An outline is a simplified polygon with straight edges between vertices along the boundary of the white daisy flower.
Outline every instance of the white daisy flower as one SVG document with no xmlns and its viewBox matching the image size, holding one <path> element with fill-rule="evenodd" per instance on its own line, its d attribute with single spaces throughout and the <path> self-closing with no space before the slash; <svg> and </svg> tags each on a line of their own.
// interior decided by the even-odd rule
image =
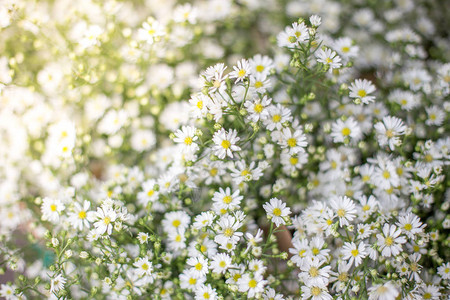
<svg viewBox="0 0 450 300">
<path fill-rule="evenodd" d="M 349 117 L 344 121 L 340 119 L 336 120 L 332 125 L 332 129 L 331 136 L 335 143 L 351 143 L 349 142 L 355 143 L 359 141 L 362 137 L 361 129 L 357 121 L 353 117 Z"/>
<path fill-rule="evenodd" d="M 399 290 L 397 288 L 394 284 L 390 282 L 387 282 L 383 284 L 375 284 L 368 289 L 369 293 L 369 300 L 381 300 L 396 299 L 399 294 Z"/>
<path fill-rule="evenodd" d="M 226 210 L 233 210 L 236 208 L 238 208 L 241 201 L 244 197 L 240 195 L 239 194 L 239 190 L 237 190 L 232 193 L 231 194 L 231 190 L 228 186 L 225 190 L 219 187 L 219 191 L 214 193 L 212 200 L 213 200 L 215 206 L 217 207 L 219 211 L 223 209 L 224 209 L 226 213 Z"/>
<path fill-rule="evenodd" d="M 224 274 L 228 269 L 229 268 L 233 266 L 231 257 L 227 254 L 223 253 L 219 253 L 212 257 L 211 262 L 210 269 L 212 269 L 212 272 L 220 274 Z"/>
<path fill-rule="evenodd" d="M 378 142 L 381 147 L 388 145 L 393 152 L 396 146 L 401 146 L 401 141 L 399 137 L 400 135 L 404 135 L 407 128 L 401 119 L 391 116 L 384 117 L 382 122 L 379 122 L 374 125 L 377 135 Z"/>
<path fill-rule="evenodd" d="M 54 223 L 57 223 L 59 220 L 61 212 L 65 209 L 65 205 L 59 199 L 55 199 L 47 197 L 44 197 L 42 205 L 41 203 L 42 220 L 47 221 Z"/>
<path fill-rule="evenodd" d="M 266 75 L 268 75 L 273 68 L 274 68 L 274 64 L 273 60 L 269 57 L 267 56 L 263 56 L 260 54 L 256 54 L 254 57 L 249 60 L 251 71 L 252 74 L 256 74 L 260 73 Z"/>
<path fill-rule="evenodd" d="M 329 66 L 331 72 L 334 69 L 340 68 L 342 66 L 341 59 L 337 53 L 329 48 L 323 49 L 322 48 L 317 51 L 315 55 L 317 59 L 318 62 Z"/>
<path fill-rule="evenodd" d="M 355 45 L 353 45 L 353 40 L 348 37 L 341 37 L 334 41 L 333 45 L 333 49 L 335 49 L 340 55 L 346 59 L 357 57 L 359 51 L 359 47 Z"/>
<path fill-rule="evenodd" d="M 217 223 L 219 227 L 217 234 L 214 239 L 215 242 L 223 246 L 227 246 L 227 243 L 231 242 L 234 246 L 240 239 L 243 233 L 237 230 L 242 226 L 242 223 L 233 216 L 229 215 L 223 215 Z"/>
<path fill-rule="evenodd" d="M 389 257 L 398 255 L 402 250 L 402 244 L 406 243 L 406 240 L 404 236 L 401 236 L 401 230 L 394 225 L 390 225 L 386 223 L 383 227 L 382 234 L 377 234 L 378 244 L 382 252 L 382 256 Z"/>
<path fill-rule="evenodd" d="M 143 258 L 138 258 L 136 262 L 132 265 L 137 269 L 135 269 L 138 275 L 138 276 L 142 277 L 144 276 L 148 276 L 150 280 L 150 282 L 153 282 L 154 278 L 153 270 L 153 266 L 152 262 L 149 262 L 148 257 L 141 257 Z"/>
<path fill-rule="evenodd" d="M 237 135 L 237 131 L 234 129 L 232 129 L 227 132 L 222 128 L 214 134 L 213 139 L 215 146 L 213 147 L 214 153 L 219 159 L 223 159 L 227 156 L 233 159 L 233 151 L 239 151 L 242 149 L 235 144 L 241 139 Z"/>
<path fill-rule="evenodd" d="M 332 207 L 339 219 L 340 227 L 342 227 L 350 224 L 349 222 L 353 221 L 356 216 L 357 211 L 356 208 L 355 203 L 349 198 L 345 196 L 341 196 L 339 197 L 335 197 L 330 200 L 330 206 Z"/>
<path fill-rule="evenodd" d="M 287 205 L 286 204 L 280 200 L 276 198 L 272 198 L 269 202 L 265 203 L 263 206 L 267 214 L 267 216 L 278 228 L 278 226 L 286 224 L 285 217 L 288 217 L 291 212 L 290 208 L 285 206 Z"/>
<path fill-rule="evenodd" d="M 88 201 L 84 199 L 83 206 L 82 206 L 78 203 L 74 203 L 74 210 L 73 212 L 69 214 L 69 221 L 73 227 L 78 229 L 82 231 L 83 227 L 88 228 L 90 227 L 90 222 L 94 221 L 95 217 L 95 212 L 89 211 L 90 205 L 92 204 Z"/>
<path fill-rule="evenodd" d="M 195 300 L 216 300 L 217 298 L 217 294 L 216 290 L 212 288 L 210 284 L 206 284 L 208 285 L 199 285 L 195 290 Z"/>
<path fill-rule="evenodd" d="M 376 90 L 374 85 L 369 81 L 365 79 L 361 80 L 362 79 L 357 79 L 350 85 L 349 90 L 350 90 L 349 97 L 356 99 L 360 99 L 362 103 L 367 104 L 370 102 L 374 102 L 375 98 L 375 96 L 371 95 Z"/>
<path fill-rule="evenodd" d="M 421 222 L 419 217 L 414 214 L 410 212 L 411 213 L 404 214 L 399 216 L 398 220 L 399 221 L 395 224 L 401 228 L 402 232 L 407 235 L 410 239 L 414 239 L 416 234 L 417 235 L 423 232 L 424 228 L 426 225 Z"/>
<path fill-rule="evenodd" d="M 249 61 L 245 59 L 241 59 L 243 60 L 238 61 L 236 66 L 233 67 L 234 71 L 230 72 L 229 74 L 229 78 L 236 78 L 235 83 L 235 84 L 239 82 L 239 81 L 243 81 L 246 78 L 251 74 Z"/>
<path fill-rule="evenodd" d="M 443 264 L 439 267 L 437 268 L 437 272 L 440 277 L 444 280 L 450 280 L 450 262 L 446 262 L 448 263 Z"/>
<path fill-rule="evenodd" d="M 360 242 L 359 246 L 358 244 L 357 246 L 354 242 L 348 243 L 350 242 L 345 242 L 343 247 L 342 250 L 343 258 L 344 260 L 348 260 L 348 264 L 352 265 L 354 261 L 354 263 L 355 267 L 359 266 L 364 258 L 368 255 L 364 242 Z"/>
<path fill-rule="evenodd" d="M 175 142 L 181 144 L 183 147 L 183 151 L 185 151 L 191 153 L 195 153 L 199 148 L 198 144 L 194 142 L 199 138 L 196 135 L 196 128 L 192 126 L 182 126 L 181 131 L 179 128 L 175 133 L 174 143 Z"/>
<path fill-rule="evenodd" d="M 242 292 L 247 292 L 247 297 L 250 298 L 254 297 L 258 293 L 262 293 L 264 290 L 268 280 L 264 280 L 261 274 L 256 273 L 251 276 L 250 274 L 246 273 L 237 281 L 239 291 Z"/>
<path fill-rule="evenodd" d="M 209 263 L 207 259 L 201 256 L 196 256 L 198 257 L 190 257 L 186 262 L 191 268 L 191 269 L 195 274 L 198 278 L 200 278 L 207 275 L 208 271 Z"/>
<path fill-rule="evenodd" d="M 293 132 L 288 128 L 284 128 L 281 132 L 281 140 L 279 143 L 282 148 L 287 148 L 290 154 L 293 154 L 301 152 L 305 152 L 305 148 L 308 144 L 306 140 L 306 136 L 301 129 L 298 129 Z"/>
<path fill-rule="evenodd" d="M 206 280 L 206 277 L 197 277 L 197 273 L 190 269 L 189 270 L 185 270 L 181 273 L 179 277 L 180 281 L 180 286 L 182 289 L 186 289 L 192 291 L 199 287 L 203 285 Z"/>
<path fill-rule="evenodd" d="M 94 216 L 99 220 L 93 224 L 96 229 L 96 232 L 100 235 L 104 234 L 105 232 L 109 235 L 111 235 L 113 227 L 113 223 L 114 223 L 117 217 L 117 213 L 111 208 L 101 207 L 100 209 L 100 206 Z"/>
<path fill-rule="evenodd" d="M 321 300 L 333 300 L 332 296 L 328 293 L 328 290 L 326 285 L 322 283 L 318 283 L 316 284 L 309 284 L 302 286 L 301 291 L 302 289 L 302 299 Z"/>
<path fill-rule="evenodd" d="M 433 106 L 427 107 L 425 109 L 427 113 L 428 118 L 425 122 L 425 124 L 430 126 L 432 125 L 437 126 L 441 126 L 446 117 L 446 113 L 444 109 L 438 106 L 434 105 Z"/>
<path fill-rule="evenodd" d="M 137 198 L 139 203 L 145 206 L 150 202 L 154 202 L 159 197 L 159 193 L 156 189 L 156 182 L 154 179 L 150 179 L 142 183 L 142 191 L 137 193 Z"/>
<path fill-rule="evenodd" d="M 63 277 L 62 274 L 58 274 L 57 276 L 51 279 L 50 288 L 50 293 L 56 293 L 62 289 L 63 289 L 66 282 L 66 278 Z"/>
<path fill-rule="evenodd" d="M 206 227 L 211 225 L 213 221 L 214 217 L 214 215 L 212 212 L 208 211 L 209 212 L 203 212 L 195 217 L 195 220 L 192 226 L 196 229 L 199 230 Z"/>
<path fill-rule="evenodd" d="M 269 116 L 269 112 L 267 108 L 270 104 L 272 100 L 272 99 L 267 97 L 265 94 L 262 98 L 258 98 L 253 100 L 247 100 L 244 104 L 244 105 L 248 112 L 247 118 L 253 122 L 257 122 L 260 120 L 265 120 Z"/>
</svg>

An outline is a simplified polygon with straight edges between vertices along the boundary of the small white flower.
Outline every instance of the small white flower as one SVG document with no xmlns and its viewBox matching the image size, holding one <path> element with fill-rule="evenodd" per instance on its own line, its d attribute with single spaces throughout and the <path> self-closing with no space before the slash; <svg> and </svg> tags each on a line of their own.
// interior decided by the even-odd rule
<svg viewBox="0 0 450 300">
<path fill-rule="evenodd" d="M 368 254 L 365 248 L 365 245 L 362 241 L 358 246 L 353 242 L 349 243 L 349 242 L 344 243 L 344 244 L 342 252 L 344 260 L 348 260 L 348 264 L 352 265 L 354 261 L 355 267 L 359 266 L 361 263 L 363 258 L 365 258 Z"/>
<path fill-rule="evenodd" d="M 331 71 L 334 69 L 340 68 L 342 66 L 341 59 L 338 54 L 334 51 L 328 48 L 324 49 L 319 49 L 315 55 L 316 55 L 317 61 L 325 65 L 328 65 Z"/>
<path fill-rule="evenodd" d="M 332 125 L 332 129 L 331 136 L 336 144 L 340 142 L 347 143 L 351 142 L 355 143 L 362 138 L 362 134 L 360 126 L 357 122 L 352 116 L 343 121 L 339 119 Z"/>
<path fill-rule="evenodd" d="M 339 197 L 331 198 L 330 205 L 332 207 L 339 219 L 340 227 L 342 227 L 350 224 L 349 222 L 353 221 L 356 216 L 357 211 L 356 208 L 355 203 L 349 198 L 345 196 L 341 196 Z"/>
<path fill-rule="evenodd" d="M 401 119 L 391 116 L 384 117 L 382 122 L 379 122 L 374 125 L 377 135 L 378 142 L 380 146 L 384 146 L 388 145 L 391 150 L 394 150 L 396 145 L 397 146 L 401 145 L 401 141 L 399 136 L 404 134 L 407 128 Z"/>
<path fill-rule="evenodd" d="M 97 208 L 97 213 L 96 211 L 95 217 L 99 220 L 93 224 L 96 229 L 96 232 L 100 235 L 104 234 L 105 232 L 109 235 L 111 235 L 113 227 L 113 222 L 116 220 L 117 216 L 116 212 L 111 208 L 101 207 L 103 208 Z"/>
<path fill-rule="evenodd" d="M 309 19 L 312 26 L 317 27 L 321 25 L 321 17 L 317 15 L 311 15 Z"/>
<path fill-rule="evenodd" d="M 383 227 L 382 234 L 377 234 L 378 244 L 380 246 L 380 250 L 382 250 L 382 256 L 389 257 L 398 255 L 402 250 L 401 244 L 407 243 L 406 242 L 405 236 L 401 236 L 401 230 L 394 225 L 390 225 L 386 223 Z"/>
<path fill-rule="evenodd" d="M 138 275 L 138 276 L 142 277 L 144 276 L 148 276 L 150 280 L 150 282 L 153 282 L 154 278 L 152 261 L 150 263 L 147 257 L 142 257 L 144 258 L 140 258 L 132 265 L 137 269 L 135 269 Z"/>
<path fill-rule="evenodd" d="M 369 287 L 369 300 L 396 299 L 396 298 L 399 294 L 399 292 L 396 286 L 390 282 L 386 282 L 385 284 L 376 284 L 371 287 Z"/>
<path fill-rule="evenodd" d="M 43 199 L 43 202 L 41 206 L 42 218 L 43 220 L 48 221 L 53 223 L 57 223 L 58 222 L 60 217 L 60 213 L 65 209 L 65 205 L 59 199 L 55 199 L 47 197 Z"/>
<path fill-rule="evenodd" d="M 231 257 L 227 254 L 223 253 L 219 253 L 212 257 L 210 268 L 215 273 L 224 273 L 226 272 L 228 268 L 232 267 L 232 261 Z"/>
<path fill-rule="evenodd" d="M 233 151 L 239 151 L 242 149 L 235 144 L 241 139 L 237 136 L 237 132 L 234 128 L 227 132 L 222 128 L 214 134 L 213 139 L 215 145 L 213 149 L 218 158 L 223 159 L 227 156 L 233 159 Z"/>
<path fill-rule="evenodd" d="M 182 126 L 181 131 L 179 128 L 175 133 L 174 143 L 175 142 L 181 144 L 183 147 L 183 151 L 185 151 L 190 153 L 194 153 L 199 149 L 198 144 L 194 142 L 199 138 L 195 135 L 196 133 L 196 128 L 192 126 Z"/>
<path fill-rule="evenodd" d="M 375 86 L 369 81 L 365 79 L 361 80 L 362 79 L 357 79 L 350 85 L 349 89 L 350 91 L 349 95 L 351 98 L 360 99 L 362 103 L 367 104 L 370 102 L 374 102 L 375 98 L 375 96 L 371 95 L 375 90 Z"/>
<path fill-rule="evenodd" d="M 235 83 L 235 84 L 240 81 L 242 81 L 249 76 L 251 72 L 250 69 L 250 65 L 248 60 L 244 59 L 241 59 L 243 60 L 238 61 L 236 66 L 233 67 L 234 71 L 230 72 L 229 77 L 232 78 L 236 78 Z"/>
<path fill-rule="evenodd" d="M 264 280 L 261 274 L 256 273 L 251 276 L 250 274 L 246 273 L 237 281 L 239 291 L 242 292 L 247 292 L 248 299 L 249 298 L 255 297 L 255 294 L 263 292 L 267 283 L 267 280 Z"/>
<path fill-rule="evenodd" d="M 284 217 L 288 217 L 291 212 L 290 208 L 285 206 L 287 205 L 286 204 L 280 200 L 276 198 L 273 198 L 269 200 L 271 201 L 264 204 L 263 207 L 265 210 L 269 219 L 278 227 L 278 226 L 286 224 Z"/>
</svg>

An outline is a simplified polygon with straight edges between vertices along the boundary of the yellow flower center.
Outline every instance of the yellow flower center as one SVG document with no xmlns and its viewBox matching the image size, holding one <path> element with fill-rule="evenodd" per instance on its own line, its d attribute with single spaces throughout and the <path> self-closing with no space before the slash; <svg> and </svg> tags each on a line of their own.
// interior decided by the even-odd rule
<svg viewBox="0 0 450 300">
<path fill-rule="evenodd" d="M 57 210 L 57 206 L 54 204 L 50 205 L 50 207 L 51 211 L 55 212 Z"/>
<path fill-rule="evenodd" d="M 226 228 L 224 232 L 224 234 L 226 237 L 230 237 L 234 234 L 234 230 L 231 228 Z"/>
<path fill-rule="evenodd" d="M 326 63 L 328 64 L 330 64 L 334 61 L 332 59 L 328 58 L 326 58 Z"/>
<path fill-rule="evenodd" d="M 197 281 L 197 279 L 195 278 L 190 278 L 189 281 L 190 286 L 191 285 L 195 285 Z"/>
<path fill-rule="evenodd" d="M 226 196 L 223 198 L 223 202 L 226 204 L 228 204 L 232 202 L 232 197 L 230 196 Z"/>
<path fill-rule="evenodd" d="M 287 141 L 288 146 L 291 147 L 295 147 L 297 143 L 296 139 L 294 138 L 289 138 Z"/>
<path fill-rule="evenodd" d="M 343 47 L 342 48 L 342 52 L 346 53 L 350 51 L 350 47 L 345 46 Z"/>
<path fill-rule="evenodd" d="M 256 89 L 257 88 L 261 88 L 263 85 L 264 84 L 260 81 L 256 81 L 254 85 Z"/>
<path fill-rule="evenodd" d="M 245 169 L 241 172 L 241 176 L 245 176 L 250 174 L 249 170 Z"/>
<path fill-rule="evenodd" d="M 365 90 L 359 90 L 358 93 L 357 93 L 360 98 L 361 96 L 361 98 L 366 96 L 367 94 Z"/>
<path fill-rule="evenodd" d="M 312 250 L 313 255 L 318 255 L 320 252 L 321 251 L 317 248 L 315 246 Z"/>
<path fill-rule="evenodd" d="M 109 217 L 105 217 L 103 220 L 105 225 L 106 225 L 110 224 L 111 220 L 111 218 Z"/>
<path fill-rule="evenodd" d="M 172 223 L 173 226 L 177 228 L 179 225 L 180 227 L 181 222 L 180 220 L 179 222 L 178 218 L 176 221 L 175 219 Z"/>
<path fill-rule="evenodd" d="M 406 224 L 405 223 L 404 229 L 408 231 L 410 231 L 412 228 L 412 224 L 408 224 L 410 223 Z"/>
<path fill-rule="evenodd" d="M 299 159 L 296 157 L 292 157 L 290 158 L 290 162 L 292 165 L 296 165 L 298 163 Z"/>
<path fill-rule="evenodd" d="M 388 236 L 390 237 L 386 237 L 385 242 L 386 245 L 389 246 L 393 245 L 394 241 L 392 237 Z"/>
<path fill-rule="evenodd" d="M 195 269 L 199 271 L 202 270 L 203 266 L 201 263 L 197 263 L 195 266 Z"/>
<path fill-rule="evenodd" d="M 184 143 L 187 145 L 191 145 L 193 141 L 191 137 L 187 137 L 184 139 Z"/>
<path fill-rule="evenodd" d="M 273 215 L 278 217 L 279 216 L 280 216 L 282 212 L 281 211 L 279 208 L 274 208 L 273 211 Z"/>
<path fill-rule="evenodd" d="M 225 268 L 226 264 L 226 262 L 225 261 L 221 261 L 219 264 L 219 265 L 221 268 Z"/>
<path fill-rule="evenodd" d="M 216 176 L 218 172 L 218 169 L 216 168 L 212 168 L 210 171 L 210 175 L 212 176 Z"/>
<path fill-rule="evenodd" d="M 390 138 L 394 137 L 394 133 L 391 129 L 387 129 L 389 130 L 386 130 L 386 135 L 389 139 Z"/>
<path fill-rule="evenodd" d="M 255 112 L 260 113 L 261 113 L 263 109 L 263 105 L 259 103 L 255 105 L 254 108 Z"/>
<path fill-rule="evenodd" d="M 242 70 L 239 70 L 238 75 L 238 77 L 244 77 L 246 75 L 246 71 L 244 69 L 240 69 Z"/>
<path fill-rule="evenodd" d="M 337 211 L 337 215 L 340 217 L 344 217 L 345 215 L 345 210 L 341 208 L 342 209 L 338 209 Z"/>
<path fill-rule="evenodd" d="M 314 287 L 311 288 L 311 293 L 313 296 L 317 296 L 320 295 L 321 291 L 319 287 L 314 286 Z"/>
<path fill-rule="evenodd" d="M 347 127 L 346 127 L 342 129 L 341 132 L 343 136 L 349 136 L 351 134 L 351 130 Z"/>
<path fill-rule="evenodd" d="M 386 179 L 389 179 L 391 176 L 389 172 L 390 171 L 385 170 L 382 175 L 384 175 L 382 176 Z"/>
<path fill-rule="evenodd" d="M 258 285 L 257 284 L 256 280 L 252 279 L 251 279 L 248 284 L 248 285 L 250 288 L 254 288 Z"/>
<path fill-rule="evenodd" d="M 150 269 L 149 268 L 148 264 L 144 263 L 145 264 L 142 264 L 141 268 L 146 271 L 146 270 Z"/>
<path fill-rule="evenodd" d="M 79 219 L 85 219 L 87 214 L 86 213 L 85 211 L 80 211 L 78 214 Z"/>
<path fill-rule="evenodd" d="M 362 208 L 363 211 L 367 211 L 370 210 L 370 206 L 366 204 L 366 206 L 365 204 Z"/>
<path fill-rule="evenodd" d="M 256 71 L 259 72 L 263 72 L 265 68 L 263 65 L 259 65 L 257 66 L 256 67 Z"/>
<path fill-rule="evenodd" d="M 203 101 L 198 101 L 196 106 L 198 107 L 196 108 L 202 109 L 203 107 Z"/>
<path fill-rule="evenodd" d="M 356 255 L 357 257 L 359 253 L 358 249 L 355 249 L 351 251 L 352 256 L 356 257 Z"/>
<path fill-rule="evenodd" d="M 338 279 L 339 281 L 343 282 L 347 281 L 348 277 L 347 273 L 344 272 L 344 273 L 339 274 Z"/>
<path fill-rule="evenodd" d="M 274 115 L 272 118 L 273 122 L 277 123 L 281 121 L 281 116 L 278 114 Z"/>
<path fill-rule="evenodd" d="M 231 145 L 231 143 L 227 140 L 223 140 L 221 144 L 222 147 L 226 149 L 228 149 Z"/>
<path fill-rule="evenodd" d="M 150 198 L 154 193 L 154 190 L 149 190 L 147 193 L 147 194 Z"/>
<path fill-rule="evenodd" d="M 317 277 L 319 274 L 319 272 L 317 268 L 315 267 L 311 267 L 309 271 L 310 276 L 313 277 Z"/>
</svg>

